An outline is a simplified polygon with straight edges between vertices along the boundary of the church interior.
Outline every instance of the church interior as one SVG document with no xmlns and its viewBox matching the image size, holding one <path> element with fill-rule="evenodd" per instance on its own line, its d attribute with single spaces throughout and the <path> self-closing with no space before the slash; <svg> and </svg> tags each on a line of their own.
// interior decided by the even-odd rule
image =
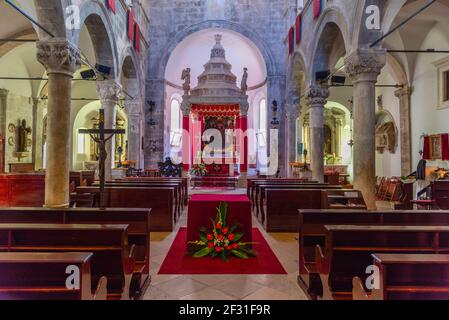
<svg viewBox="0 0 449 320">
<path fill-rule="evenodd" d="M 0 235 L 0 300 L 449 300 L 449 0 L 5 0 L 0 2 Z"/>
</svg>

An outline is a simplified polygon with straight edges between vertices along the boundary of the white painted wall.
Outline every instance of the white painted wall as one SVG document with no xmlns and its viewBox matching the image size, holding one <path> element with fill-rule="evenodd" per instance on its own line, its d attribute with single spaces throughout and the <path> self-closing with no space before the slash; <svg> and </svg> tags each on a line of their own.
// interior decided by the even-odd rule
<svg viewBox="0 0 449 320">
<path fill-rule="evenodd" d="M 412 138 L 412 151 L 413 167 L 416 167 L 419 160 L 419 151 L 422 147 L 422 143 L 420 137 L 423 133 L 430 134 L 446 133 L 449 132 L 449 109 L 437 110 L 438 99 L 437 76 L 437 69 L 432 63 L 448 56 L 448 54 L 420 54 L 416 61 L 416 66 L 412 85 L 414 90 L 411 99 L 411 116 L 412 128 L 411 132 Z M 444 50 L 449 48 L 449 30 L 446 25 L 442 23 L 438 23 L 431 31 L 423 43 L 421 49 L 433 48 Z M 449 167 L 449 162 L 429 162 L 427 166 L 438 166 Z"/>
<path fill-rule="evenodd" d="M 397 146 L 395 152 L 396 153 L 391 153 L 386 149 L 383 154 L 376 152 L 376 176 L 386 177 L 401 176 L 401 153 L 400 136 L 398 136 Z M 399 133 L 401 129 L 400 126 L 400 117 L 399 100 L 395 95 L 396 88 L 377 88 L 376 96 L 382 95 L 383 101 L 383 108 L 392 115 Z M 385 67 L 378 79 L 378 84 L 385 85 L 392 85 L 396 83 L 387 67 Z"/>
</svg>

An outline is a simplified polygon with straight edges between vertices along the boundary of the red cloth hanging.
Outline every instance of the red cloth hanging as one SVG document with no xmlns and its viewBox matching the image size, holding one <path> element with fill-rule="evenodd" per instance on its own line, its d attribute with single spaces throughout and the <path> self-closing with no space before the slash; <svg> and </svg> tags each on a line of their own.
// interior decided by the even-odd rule
<svg viewBox="0 0 449 320">
<path fill-rule="evenodd" d="M 449 160 L 449 134 L 442 134 L 441 137 L 441 144 L 442 156 L 442 160 Z"/>
<path fill-rule="evenodd" d="M 301 41 L 302 31 L 302 15 L 298 15 L 296 21 L 296 44 L 299 45 Z"/>
<path fill-rule="evenodd" d="M 431 160 L 430 157 L 430 138 L 429 136 L 425 136 L 424 138 L 423 155 L 423 159 L 426 160 Z"/>
<path fill-rule="evenodd" d="M 314 19 L 318 19 L 321 14 L 323 5 L 322 3 L 322 0 L 314 0 Z"/>
</svg>

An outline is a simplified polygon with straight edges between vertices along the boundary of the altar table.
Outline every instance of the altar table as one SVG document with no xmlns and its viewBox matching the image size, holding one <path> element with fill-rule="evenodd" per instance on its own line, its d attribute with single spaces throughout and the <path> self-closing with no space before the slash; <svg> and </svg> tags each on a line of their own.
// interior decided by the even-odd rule
<svg viewBox="0 0 449 320">
<path fill-rule="evenodd" d="M 188 210 L 187 233 L 187 241 L 195 241 L 199 239 L 199 231 L 201 227 L 206 227 L 208 231 L 213 229 L 211 219 L 215 220 L 217 213 L 217 208 L 221 202 L 228 202 L 228 209 L 227 222 L 228 226 L 239 225 L 237 232 L 243 232 L 244 236 L 241 241 L 244 242 L 252 242 L 252 218 L 250 200 L 246 195 L 228 195 L 203 194 L 199 195 L 192 195 L 192 196 L 189 202 Z"/>
</svg>

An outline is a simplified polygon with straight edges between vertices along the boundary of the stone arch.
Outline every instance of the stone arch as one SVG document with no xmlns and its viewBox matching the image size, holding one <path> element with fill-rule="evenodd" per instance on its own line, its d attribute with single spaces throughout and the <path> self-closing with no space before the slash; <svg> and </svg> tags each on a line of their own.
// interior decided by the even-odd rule
<svg viewBox="0 0 449 320">
<path fill-rule="evenodd" d="M 259 50 L 265 61 L 268 77 L 278 75 L 278 68 L 276 65 L 274 55 L 265 43 L 254 31 L 237 23 L 223 20 L 210 20 L 192 25 L 178 33 L 174 36 L 172 41 L 165 48 L 156 72 L 158 79 L 165 79 L 165 72 L 171 53 L 185 38 L 197 32 L 202 30 L 215 28 L 222 29 L 227 29 L 239 33 L 255 44 L 255 45 Z"/>
<path fill-rule="evenodd" d="M 315 78 L 315 72 L 327 70 L 331 70 L 339 58 L 350 52 L 350 38 L 348 24 L 343 14 L 334 8 L 329 8 L 323 13 L 318 22 L 315 33 L 317 36 L 315 37 L 311 47 L 312 51 L 310 53 L 308 61 L 311 61 L 311 66 L 308 71 L 308 79 L 310 84 Z"/>
<path fill-rule="evenodd" d="M 305 90 L 306 84 L 308 80 L 307 77 L 308 72 L 305 61 L 303 53 L 300 51 L 296 51 L 291 58 L 288 77 L 287 101 L 294 99 L 299 99 L 301 95 Z M 293 100 L 289 102 L 294 102 Z"/>
<path fill-rule="evenodd" d="M 124 50 L 123 58 L 120 64 L 120 82 L 124 91 L 126 91 L 126 100 L 136 103 L 132 104 L 125 104 L 125 109 L 127 113 L 139 114 L 142 110 L 136 110 L 136 104 L 139 103 L 141 104 L 140 98 L 142 89 L 142 78 L 138 68 L 137 58 L 133 49 L 129 47 Z"/>
<path fill-rule="evenodd" d="M 111 67 L 111 76 L 118 78 L 121 69 L 118 66 L 118 53 L 117 44 L 115 39 L 111 20 L 110 19 L 107 10 L 104 5 L 93 1 L 87 1 L 80 8 L 80 26 L 86 26 L 92 40 L 92 44 L 95 52 L 97 63 L 100 64 Z M 70 38 L 73 43 L 78 46 L 80 41 L 81 27 Z"/>
<path fill-rule="evenodd" d="M 67 0 L 56 0 L 52 1 L 44 0 L 34 0 L 34 3 L 37 17 L 40 24 L 49 31 L 56 37 L 67 38 L 68 36 L 68 31 L 65 27 L 65 17 L 64 8 L 71 3 Z M 42 30 L 36 27 L 39 39 L 49 38 L 50 36 Z M 51 6 L 48 5 L 51 1 Z"/>
</svg>

